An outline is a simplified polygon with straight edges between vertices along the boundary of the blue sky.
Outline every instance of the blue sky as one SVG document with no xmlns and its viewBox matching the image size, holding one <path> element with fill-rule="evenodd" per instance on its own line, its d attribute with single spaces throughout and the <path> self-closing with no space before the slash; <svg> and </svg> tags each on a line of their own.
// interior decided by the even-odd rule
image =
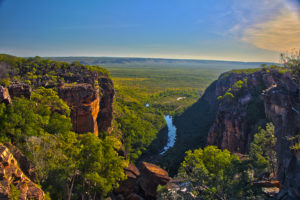
<svg viewBox="0 0 300 200">
<path fill-rule="evenodd" d="M 299 10 L 300 0 L 153 0 L 36 0 L 0 0 L 0 53 L 6 53 L 21 56 L 109 56 L 142 57 L 181 58 L 254 61 L 279 61 L 279 52 L 284 52 L 293 48 L 300 48 L 300 21 Z"/>
</svg>

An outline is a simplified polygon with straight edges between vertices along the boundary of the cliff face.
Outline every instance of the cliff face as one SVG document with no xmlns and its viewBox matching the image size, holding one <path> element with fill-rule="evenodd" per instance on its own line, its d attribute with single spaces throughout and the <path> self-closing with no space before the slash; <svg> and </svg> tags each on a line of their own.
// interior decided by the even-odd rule
<svg viewBox="0 0 300 200">
<path fill-rule="evenodd" d="M 60 97 L 68 104 L 71 109 L 71 118 L 73 126 L 73 130 L 78 133 L 83 133 L 92 132 L 98 135 L 98 126 L 97 119 L 100 107 L 100 100 L 99 89 L 95 89 L 89 84 L 79 84 L 74 86 L 63 86 L 58 89 L 58 93 Z"/>
<path fill-rule="evenodd" d="M 41 200 L 45 199 L 45 196 L 42 190 L 34 183 L 28 178 L 26 176 L 19 167 L 17 161 L 14 157 L 12 153 L 8 150 L 8 148 L 1 144 L 0 145 L 0 199 L 9 199 L 11 194 L 12 194 L 12 188 L 15 187 L 19 192 L 18 191 L 19 194 L 18 199 L 23 200 L 33 199 L 36 200 Z"/>
<path fill-rule="evenodd" d="M 293 199 L 300 199 L 300 153 L 298 149 L 292 150 L 293 146 L 299 143 L 300 117 L 300 85 L 299 83 L 300 79 L 299 75 L 292 75 L 290 72 L 285 74 L 278 74 L 276 77 L 276 85 L 268 90 L 264 94 L 264 100 L 266 115 L 271 119 L 275 126 L 275 132 L 277 139 L 276 149 L 278 157 L 278 168 L 279 166 L 278 176 L 282 186 L 280 194 L 280 198 L 287 196 Z"/>
<path fill-rule="evenodd" d="M 97 119 L 98 124 L 100 124 L 99 129 L 99 131 L 105 131 L 109 133 L 111 132 L 112 121 L 113 117 L 113 102 L 115 93 L 112 80 L 104 77 L 99 79 L 99 85 L 101 89 L 102 97 L 100 103 L 100 111 L 98 116 Z"/>
<path fill-rule="evenodd" d="M 300 126 L 300 77 L 297 70 L 281 72 L 277 70 L 269 70 L 263 69 L 256 72 L 250 73 L 231 73 L 226 76 L 222 75 L 216 85 L 216 96 L 222 96 L 217 107 L 217 113 L 215 121 L 209 131 L 207 141 L 209 145 L 216 145 L 223 149 L 227 149 L 233 152 L 248 153 L 250 143 L 258 125 L 263 125 L 267 120 L 271 120 L 275 126 L 275 134 L 277 138 L 276 150 L 278 158 L 278 179 L 281 183 L 280 198 L 285 199 L 300 199 L 300 154 L 298 149 L 296 148 L 300 140 L 299 134 Z M 247 83 L 247 87 L 235 87 L 235 83 L 239 80 Z M 226 92 L 231 92 L 232 96 L 226 98 Z"/>
<path fill-rule="evenodd" d="M 114 95 L 114 90 L 112 81 L 108 78 L 103 77 L 98 79 L 99 85 L 95 87 L 92 86 L 92 84 L 84 83 L 68 86 L 63 85 L 58 89 L 58 93 L 60 97 L 68 104 L 71 109 L 71 118 L 73 126 L 73 130 L 78 133 L 83 133 L 92 132 L 98 135 L 98 132 L 103 131 L 110 133 L 110 130 L 113 117 L 113 107 L 112 107 Z"/>
<path fill-rule="evenodd" d="M 220 148 L 230 150 L 231 152 L 246 153 L 249 151 L 249 145 L 252 140 L 255 128 L 263 122 L 265 118 L 263 103 L 261 98 L 261 94 L 263 90 L 270 87 L 275 83 L 273 79 L 269 74 L 262 70 L 260 71 L 248 74 L 246 73 L 234 73 L 222 75 L 217 82 L 216 92 L 216 96 L 224 96 L 219 98 L 219 102 L 217 114 L 215 121 L 208 134 L 208 145 L 216 145 Z M 226 94 L 228 92 L 232 93 L 233 97 Z M 240 80 L 239 84 L 236 83 Z"/>
</svg>

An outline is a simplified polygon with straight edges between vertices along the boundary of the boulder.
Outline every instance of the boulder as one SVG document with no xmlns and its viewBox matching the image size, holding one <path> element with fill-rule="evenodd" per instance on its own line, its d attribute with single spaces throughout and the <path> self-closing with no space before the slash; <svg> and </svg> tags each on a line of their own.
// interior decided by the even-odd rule
<svg viewBox="0 0 300 200">
<path fill-rule="evenodd" d="M 169 183 L 172 179 L 169 177 L 168 172 L 167 172 L 156 165 L 150 163 L 144 162 L 142 162 L 141 167 L 141 176 L 139 180 L 139 184 L 143 192 L 146 199 L 156 199 L 157 193 L 156 194 L 157 186 L 160 185 L 165 185 Z"/>
</svg>

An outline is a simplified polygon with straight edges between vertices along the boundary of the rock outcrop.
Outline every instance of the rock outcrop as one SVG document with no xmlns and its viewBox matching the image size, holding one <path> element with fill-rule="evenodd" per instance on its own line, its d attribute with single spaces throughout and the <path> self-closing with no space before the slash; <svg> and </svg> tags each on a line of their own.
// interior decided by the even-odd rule
<svg viewBox="0 0 300 200">
<path fill-rule="evenodd" d="M 93 83 L 63 84 L 57 88 L 58 94 L 68 105 L 71 109 L 71 119 L 74 131 L 78 133 L 83 133 L 92 132 L 98 135 L 98 132 L 103 131 L 110 133 L 113 117 L 113 110 L 114 88 L 111 79 L 102 76 L 99 80 L 99 85 L 93 86 Z M 29 85 L 21 83 L 14 83 L 7 88 L 0 85 L 0 103 L 4 103 L 8 104 L 11 103 L 11 98 L 20 97 L 31 98 L 32 89 Z"/>
<path fill-rule="evenodd" d="M 121 183 L 119 188 L 115 191 L 117 199 L 134 200 L 141 200 L 145 199 L 148 200 L 152 200 L 156 199 L 157 195 L 156 191 L 159 184 L 160 185 L 166 185 L 170 183 L 172 179 L 169 176 L 167 172 L 156 165 L 150 163 L 142 162 L 141 165 L 140 170 L 134 165 L 131 163 L 125 171 L 128 179 Z"/>
<path fill-rule="evenodd" d="M 66 102 L 71 109 L 71 119 L 73 126 L 73 130 L 78 133 L 83 133 L 92 132 L 98 135 L 98 127 L 97 118 L 99 113 L 100 107 L 100 100 L 99 89 L 95 89 L 89 84 L 79 84 L 72 86 L 63 86 L 58 89 L 58 93 L 60 97 Z"/>
<path fill-rule="evenodd" d="M 1 144 L 0 145 L 0 199 L 9 199 L 13 189 L 18 191 L 17 193 L 19 194 L 18 199 L 23 200 L 27 200 L 32 199 L 37 200 L 41 200 L 45 199 L 45 197 L 44 192 L 25 175 L 19 167 L 17 161 L 7 147 Z"/>
<path fill-rule="evenodd" d="M 73 130 L 78 133 L 83 133 L 92 132 L 98 135 L 98 132 L 104 131 L 110 133 L 113 117 L 113 109 L 114 89 L 113 85 L 112 80 L 106 77 L 100 77 L 98 80 L 98 85 L 94 86 L 89 83 L 82 83 L 70 85 L 63 85 L 58 88 L 58 93 L 60 97 L 68 104 L 71 109 L 71 118 L 73 126 Z"/>
<path fill-rule="evenodd" d="M 141 188 L 144 192 L 146 199 L 156 199 L 156 190 L 158 185 L 164 185 L 168 184 L 171 180 L 172 179 L 168 176 L 168 172 L 153 164 L 149 163 L 143 162 L 141 166 L 141 176 L 139 180 L 139 184 Z"/>
</svg>

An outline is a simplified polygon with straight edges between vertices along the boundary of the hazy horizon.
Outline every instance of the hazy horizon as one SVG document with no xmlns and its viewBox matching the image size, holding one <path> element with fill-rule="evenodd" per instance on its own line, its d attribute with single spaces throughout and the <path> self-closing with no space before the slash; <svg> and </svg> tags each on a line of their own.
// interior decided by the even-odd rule
<svg viewBox="0 0 300 200">
<path fill-rule="evenodd" d="M 67 1 L 49 0 L 42 1 L 34 0 L 0 0 L 0 52 L 17 56 L 27 57 L 31 56 L 52 57 L 115 57 L 184 59 L 254 62 L 279 62 L 279 55 L 294 48 L 300 50 L 300 0 L 253 0 L 249 1 L 231 0 L 222 1 L 170 0 L 163 1 L 155 0 L 151 1 L 141 0 L 124 1 L 120 0 L 107 1 L 97 0 L 92 0 L 87 3 L 80 0 Z"/>
</svg>

